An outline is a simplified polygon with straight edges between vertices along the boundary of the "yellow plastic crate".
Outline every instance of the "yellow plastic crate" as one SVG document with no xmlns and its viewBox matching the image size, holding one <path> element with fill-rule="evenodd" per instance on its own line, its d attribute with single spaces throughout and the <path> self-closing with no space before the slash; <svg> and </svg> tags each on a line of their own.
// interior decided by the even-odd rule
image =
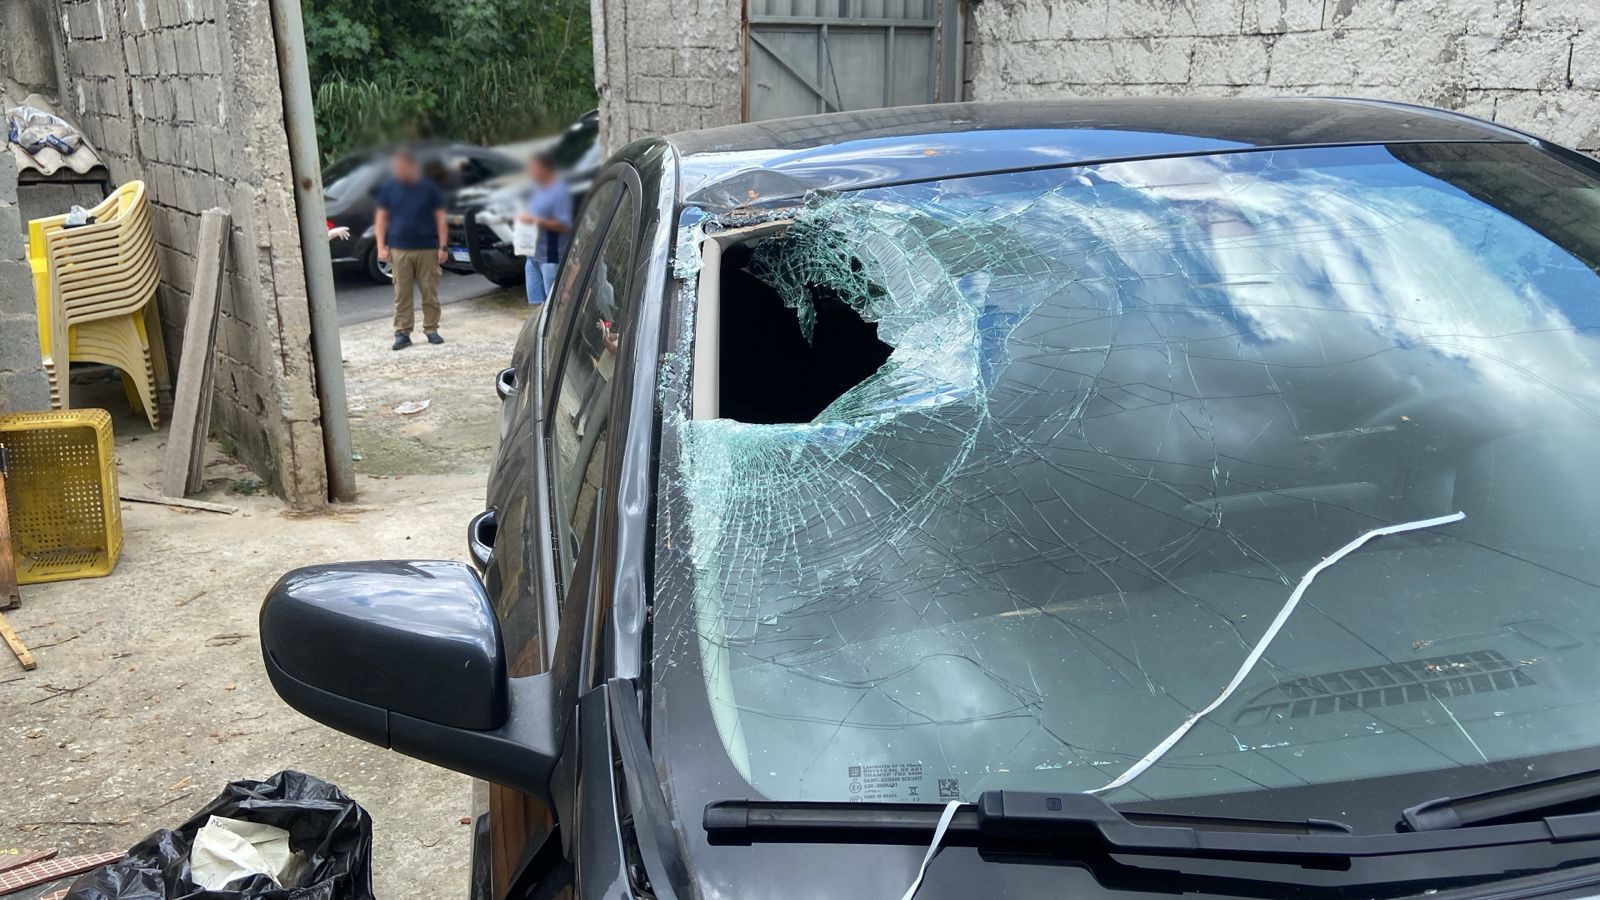
<svg viewBox="0 0 1600 900">
<path fill-rule="evenodd" d="M 6 491 L 19 582 L 24 584 L 103 576 L 114 570 L 123 542 L 111 417 L 104 409 L 85 409 L 67 411 L 0 415 L 0 442 L 9 457 Z"/>
</svg>

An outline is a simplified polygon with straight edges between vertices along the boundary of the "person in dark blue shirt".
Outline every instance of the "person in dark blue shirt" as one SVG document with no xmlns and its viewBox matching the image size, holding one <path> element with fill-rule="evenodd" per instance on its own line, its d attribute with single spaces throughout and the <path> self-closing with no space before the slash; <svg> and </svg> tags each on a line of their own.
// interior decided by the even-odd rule
<svg viewBox="0 0 1600 900">
<path fill-rule="evenodd" d="M 438 185 L 423 176 L 414 155 L 408 149 L 395 151 L 391 163 L 393 176 L 381 185 L 377 197 L 375 231 L 378 259 L 390 265 L 395 290 L 394 351 L 410 346 L 414 323 L 413 288 L 420 289 L 424 331 L 430 344 L 444 343 L 438 332 L 440 309 L 437 291 L 442 265 L 447 257 L 447 229 L 444 196 Z"/>
</svg>

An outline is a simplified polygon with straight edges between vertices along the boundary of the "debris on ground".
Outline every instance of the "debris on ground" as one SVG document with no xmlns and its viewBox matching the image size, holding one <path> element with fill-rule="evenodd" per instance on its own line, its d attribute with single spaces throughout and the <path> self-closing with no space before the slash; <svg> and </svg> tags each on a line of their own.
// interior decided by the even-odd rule
<svg viewBox="0 0 1600 900">
<path fill-rule="evenodd" d="M 121 492 L 120 499 L 129 502 L 162 505 L 177 508 L 207 511 L 231 515 L 239 511 L 237 506 L 193 499 L 151 494 L 126 490 Z"/>
<path fill-rule="evenodd" d="M 362 807 L 334 785 L 297 771 L 285 770 L 264 781 L 245 780 L 229 783 L 220 795 L 175 829 L 159 829 L 131 848 L 120 862 L 103 866 L 75 881 L 66 900 L 154 900 L 193 896 L 200 892 L 216 900 L 289 900 L 318 897 L 372 900 L 372 819 Z M 299 850 L 290 849 L 291 833 Z"/>
<path fill-rule="evenodd" d="M 29 649 L 20 639 L 4 615 L 0 612 L 0 636 L 16 657 L 23 669 L 31 671 L 36 668 L 37 664 Z"/>
<path fill-rule="evenodd" d="M 401 403 L 394 407 L 393 411 L 398 414 L 407 416 L 416 415 L 428 409 L 431 404 L 431 399 L 423 399 L 421 400 L 408 400 Z"/>
<path fill-rule="evenodd" d="M 268 824 L 213 815 L 197 833 L 190 854 L 192 878 L 198 884 L 209 889 L 224 889 L 230 882 L 249 879 L 256 875 L 265 875 L 278 887 L 299 888 L 309 866 L 305 853 L 291 849 L 289 830 Z"/>
</svg>

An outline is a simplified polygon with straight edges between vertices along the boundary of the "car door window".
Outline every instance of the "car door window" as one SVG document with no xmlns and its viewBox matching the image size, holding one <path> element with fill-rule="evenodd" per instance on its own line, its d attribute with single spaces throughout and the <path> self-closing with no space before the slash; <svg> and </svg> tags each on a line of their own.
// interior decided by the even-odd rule
<svg viewBox="0 0 1600 900">
<path fill-rule="evenodd" d="M 367 157 L 347 157 L 333 164 L 324 174 L 324 193 L 327 198 L 333 200 L 342 200 L 360 193 L 368 184 L 376 181 L 383 168 L 382 161 Z"/>
<path fill-rule="evenodd" d="M 572 307 L 576 301 L 589 268 L 586 264 L 594 245 L 605 232 L 605 227 L 623 189 L 621 179 L 611 178 L 598 185 L 585 203 L 548 302 L 549 306 L 541 365 L 546 379 L 553 377 L 557 369 L 556 362 Z"/>
<path fill-rule="evenodd" d="M 452 167 L 460 174 L 462 186 L 473 186 L 491 178 L 503 175 L 518 168 L 516 162 L 508 157 L 485 155 L 463 155 L 452 161 Z"/>
<path fill-rule="evenodd" d="M 479 159 L 469 156 L 462 155 L 449 159 L 448 167 L 456 181 L 462 186 L 474 186 L 489 177 L 493 174 Z"/>
<path fill-rule="evenodd" d="M 625 191 L 589 274 L 576 310 L 568 326 L 556 382 L 547 414 L 551 452 L 553 520 L 558 556 L 558 580 L 564 585 L 570 582 L 573 566 L 592 519 L 593 508 L 602 483 L 614 381 L 618 376 L 617 347 L 630 328 L 632 317 L 628 280 L 637 246 L 638 219 L 633 196 Z"/>
<path fill-rule="evenodd" d="M 492 155 L 485 154 L 475 157 L 472 162 L 475 169 L 481 172 L 484 179 L 497 177 L 521 170 L 524 165 L 521 161 L 513 157 L 496 154 Z"/>
</svg>

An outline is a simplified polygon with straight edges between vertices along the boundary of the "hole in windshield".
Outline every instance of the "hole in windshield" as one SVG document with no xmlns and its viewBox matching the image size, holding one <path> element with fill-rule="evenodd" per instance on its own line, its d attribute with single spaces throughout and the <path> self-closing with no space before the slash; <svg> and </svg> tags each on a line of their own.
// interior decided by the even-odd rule
<svg viewBox="0 0 1600 900">
<path fill-rule="evenodd" d="M 879 338 L 877 323 L 866 321 L 837 286 L 780 267 L 800 250 L 781 236 L 753 245 L 735 245 L 724 251 L 721 282 L 722 325 L 719 343 L 721 361 L 720 416 L 751 424 L 804 423 L 815 419 L 851 388 L 870 377 L 889 357 L 893 349 Z M 852 271 L 859 273 L 862 264 L 855 259 Z"/>
</svg>

